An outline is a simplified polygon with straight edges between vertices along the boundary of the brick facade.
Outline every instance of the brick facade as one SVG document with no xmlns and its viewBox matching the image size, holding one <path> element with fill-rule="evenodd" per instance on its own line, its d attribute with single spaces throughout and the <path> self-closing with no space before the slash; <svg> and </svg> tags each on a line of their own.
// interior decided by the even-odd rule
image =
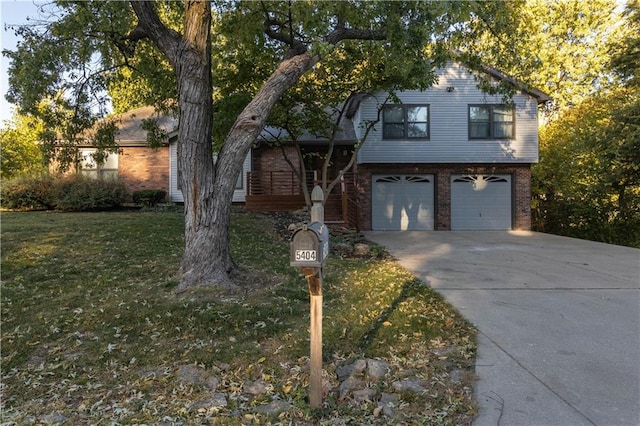
<svg viewBox="0 0 640 426">
<path fill-rule="evenodd" d="M 265 171 L 290 171 L 291 167 L 284 158 L 281 148 L 276 148 L 261 146 L 252 150 L 253 160 L 252 171 L 256 171 L 260 172 Z M 282 148 L 285 150 L 287 156 L 297 169 L 298 171 L 298 159 L 296 151 L 293 146 L 286 146 Z"/>
<path fill-rule="evenodd" d="M 130 193 L 140 190 L 150 189 L 155 190 L 162 190 L 166 191 L 168 199 L 169 193 L 169 147 L 152 148 L 142 147 L 122 147 L 118 157 L 118 177 L 124 180 Z"/>
<path fill-rule="evenodd" d="M 299 163 L 296 151 L 293 146 L 286 146 L 282 148 L 263 147 L 255 148 L 252 153 L 253 162 L 252 167 L 252 173 L 259 176 L 260 188 L 251 188 L 253 193 L 277 195 L 282 195 L 301 194 L 299 180 L 292 172 L 292 169 L 282 153 L 283 148 L 286 153 L 286 155 L 295 167 L 297 172 L 299 169 Z"/>
<path fill-rule="evenodd" d="M 359 164 L 357 174 L 358 201 L 360 213 L 360 225 L 362 230 L 372 230 L 372 174 L 433 174 L 435 178 L 435 222 L 434 229 L 439 230 L 451 230 L 451 174 L 510 174 L 512 178 L 512 212 L 513 216 L 512 227 L 516 230 L 531 230 L 531 173 L 530 164 L 371 164 Z"/>
</svg>

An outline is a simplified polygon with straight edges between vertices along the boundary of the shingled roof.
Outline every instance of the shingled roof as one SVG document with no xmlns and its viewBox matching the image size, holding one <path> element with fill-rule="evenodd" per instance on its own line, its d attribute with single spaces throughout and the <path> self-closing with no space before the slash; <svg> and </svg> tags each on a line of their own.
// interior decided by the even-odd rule
<svg viewBox="0 0 640 426">
<path fill-rule="evenodd" d="M 168 136 L 166 143 L 177 136 L 178 122 L 178 118 L 172 114 L 164 113 L 158 113 L 153 106 L 144 106 L 113 117 L 110 119 L 115 120 L 118 130 L 116 131 L 115 140 L 119 146 L 138 145 L 147 143 L 147 131 L 143 129 L 142 124 L 143 120 L 153 118 L 156 120 L 158 125 Z"/>
</svg>

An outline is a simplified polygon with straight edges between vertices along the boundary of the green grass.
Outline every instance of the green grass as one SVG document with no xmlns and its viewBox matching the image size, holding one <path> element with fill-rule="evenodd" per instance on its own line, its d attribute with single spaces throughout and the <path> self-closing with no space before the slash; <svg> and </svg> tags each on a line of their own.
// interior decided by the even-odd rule
<svg viewBox="0 0 640 426">
<path fill-rule="evenodd" d="M 277 235 L 268 216 L 248 214 L 237 208 L 232 219 L 231 239 L 233 256 L 259 289 L 248 294 L 224 294 L 211 289 L 198 289 L 176 296 L 174 275 L 179 266 L 183 242 L 183 218 L 179 213 L 135 212 L 86 213 L 2 213 L 2 424 L 43 422 L 69 424 L 187 424 L 344 423 L 388 424 L 390 419 L 373 417 L 371 404 L 353 404 L 338 400 L 335 368 L 357 358 L 376 357 L 389 361 L 395 376 L 376 386 L 386 389 L 391 381 L 409 372 L 434 383 L 428 396 L 404 396 L 402 410 L 395 421 L 417 424 L 469 424 L 474 412 L 470 380 L 459 384 L 444 383 L 452 368 L 472 372 L 475 352 L 475 331 L 440 297 L 388 258 L 350 259 L 331 257 L 325 267 L 323 349 L 325 374 L 334 389 L 326 397 L 323 411 L 310 410 L 307 402 L 309 338 L 309 296 L 304 278 L 289 263 L 288 243 Z M 225 394 L 229 405 L 213 410 L 197 409 L 193 403 L 211 398 L 211 388 L 179 379 L 178 371 L 185 365 L 197 366 L 218 378 L 216 391 Z M 274 400 L 289 401 L 293 408 L 274 419 L 252 411 L 252 407 Z M 267 384 L 267 393 L 250 399 L 240 391 L 247 381 L 261 379 Z"/>
</svg>

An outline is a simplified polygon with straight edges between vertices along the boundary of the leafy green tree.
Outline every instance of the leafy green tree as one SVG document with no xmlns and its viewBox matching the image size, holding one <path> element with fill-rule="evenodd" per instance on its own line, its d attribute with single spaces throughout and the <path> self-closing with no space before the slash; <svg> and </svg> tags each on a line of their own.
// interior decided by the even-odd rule
<svg viewBox="0 0 640 426">
<path fill-rule="evenodd" d="M 122 55 L 121 63 L 115 62 L 113 71 L 105 76 L 107 91 L 111 100 L 114 113 L 118 114 L 125 113 L 135 108 L 152 105 L 162 112 L 174 112 L 177 107 L 176 100 L 178 99 L 176 77 L 168 60 L 154 45 L 150 40 L 144 38 L 133 42 L 120 34 L 116 37 L 121 41 L 116 43 Z M 179 1 L 165 1 L 157 4 L 157 12 L 163 23 L 175 31 L 179 31 L 184 18 L 184 3 Z"/>
<path fill-rule="evenodd" d="M 307 205 L 311 203 L 307 183 L 304 157 L 319 157 L 322 163 L 320 181 L 326 196 L 354 163 L 358 151 L 374 123 L 365 123 L 364 135 L 356 145 L 348 164 L 328 178 L 336 135 L 340 130 L 340 118 L 347 114 L 345 108 L 351 106 L 349 102 L 362 95 L 383 92 L 393 93 L 400 89 L 424 89 L 432 85 L 435 79 L 434 69 L 448 60 L 457 58 L 474 63 L 474 58 L 469 55 L 462 57 L 454 53 L 456 48 L 469 42 L 469 34 L 465 34 L 460 28 L 486 29 L 489 21 L 496 32 L 508 32 L 512 10 L 520 3 L 465 2 L 450 4 L 431 2 L 417 7 L 409 2 L 413 10 L 415 25 L 407 29 L 410 37 L 402 35 L 403 50 L 392 49 L 389 40 L 376 43 L 346 40 L 330 49 L 321 43 L 318 48 L 322 59 L 281 97 L 270 112 L 267 123 L 271 128 L 280 129 L 272 135 L 274 145 L 292 144 L 296 151 L 296 158 L 285 158 L 293 171 L 297 172 Z M 216 119 L 215 138 L 221 144 L 237 114 L 252 96 L 260 82 L 264 80 L 275 65 L 272 61 L 280 56 L 256 44 L 255 40 L 264 37 L 260 19 L 255 17 L 256 26 L 249 37 L 226 40 L 219 44 L 214 43 L 214 75 L 215 99 L 214 108 Z M 310 134 L 319 135 L 328 141 L 327 153 L 303 153 L 299 138 Z M 349 14 L 351 24 L 357 23 L 358 9 L 363 10 L 363 4 L 352 5 L 344 3 L 339 6 L 322 4 L 322 9 L 342 11 Z M 232 19 L 220 21 L 224 25 L 238 26 L 238 22 Z M 369 26 L 365 12 L 361 26 Z M 379 9 L 379 6 L 369 4 L 369 8 Z M 399 8 L 408 6 L 397 2 Z"/>
<path fill-rule="evenodd" d="M 626 5 L 624 14 L 625 20 L 621 22 L 621 27 L 624 28 L 625 33 L 619 40 L 615 40 L 610 44 L 611 56 L 611 61 L 610 65 L 613 70 L 623 77 L 624 85 L 631 88 L 640 88 L 640 0 L 628 0 Z"/>
<path fill-rule="evenodd" d="M 351 154 L 346 164 L 337 165 L 333 163 L 337 140 L 343 129 L 341 125 L 351 109 L 364 97 L 369 95 L 362 91 L 342 92 L 319 90 L 314 97 L 308 94 L 301 98 L 286 96 L 277 104 L 269 118 L 268 123 L 274 126 L 275 131 L 271 133 L 268 143 L 283 148 L 282 153 L 291 170 L 296 173 L 308 209 L 312 206 L 309 185 L 307 181 L 308 171 L 305 159 L 318 158 L 320 163 L 319 185 L 324 193 L 323 203 L 327 202 L 332 191 L 352 168 L 355 163 L 359 150 L 363 146 L 374 127 L 380 120 L 381 108 L 393 96 L 389 93 L 380 101 L 377 120 L 361 123 L 360 135 L 350 149 Z M 303 138 L 311 135 L 324 139 L 327 148 L 321 151 L 316 150 L 309 152 L 303 149 Z M 296 158 L 290 158 L 283 146 L 288 144 L 292 145 L 296 154 Z M 339 96 L 329 96 L 334 102 L 327 100 L 326 93 L 339 93 Z M 381 87 L 376 90 L 386 90 Z M 315 101 L 309 103 L 309 98 Z"/>
<path fill-rule="evenodd" d="M 623 85 L 626 89 L 620 97 L 620 105 L 613 110 L 613 127 L 610 132 L 606 133 L 607 138 L 601 138 L 601 149 L 606 149 L 609 145 L 608 137 L 613 139 L 612 144 L 617 148 L 609 157 L 612 165 L 611 174 L 614 182 L 619 182 L 614 188 L 619 192 L 620 215 L 621 219 L 632 228 L 636 235 L 635 245 L 640 247 L 640 0 L 628 0 L 625 10 L 625 36 L 619 41 L 614 41 L 611 48 L 612 52 L 611 68 L 620 75 L 623 81 Z"/>
<path fill-rule="evenodd" d="M 603 88 L 616 84 L 609 67 L 611 42 L 619 39 L 626 30 L 624 26 L 615 0 L 595 0 L 591 1 L 569 0 L 528 0 L 510 16 L 514 30 L 507 36 L 496 38 L 493 30 L 485 31 L 477 35 L 476 41 L 466 47 L 465 51 L 481 53 L 484 62 L 497 68 L 520 81 L 528 84 L 549 94 L 553 99 L 542 111 L 545 119 L 553 119 L 567 108 L 577 105 Z"/>
<path fill-rule="evenodd" d="M 30 27 L 20 29 L 24 39 L 17 51 L 7 53 L 11 58 L 9 99 L 28 112 L 35 112 L 33 107 L 46 99 L 50 107 L 45 116 L 65 141 L 74 141 L 81 137 L 84 129 L 95 124 L 97 104 L 108 87 L 117 95 L 118 109 L 132 106 L 122 101 L 124 80 L 136 73 L 136 84 L 151 87 L 170 84 L 159 75 L 149 79 L 143 78 L 155 58 L 161 58 L 160 67 L 170 64 L 176 86 L 162 94 L 176 100 L 180 119 L 178 131 L 178 165 L 179 179 L 185 200 L 185 250 L 179 275 L 181 290 L 196 285 L 215 284 L 228 287 L 235 286 L 230 277 L 235 269 L 228 247 L 230 211 L 233 190 L 244 159 L 263 128 L 276 102 L 321 64 L 334 65 L 325 68 L 326 80 L 341 83 L 339 90 L 348 90 L 353 71 L 363 76 L 352 83 L 353 89 L 362 89 L 357 82 L 376 77 L 391 86 L 394 80 L 414 83 L 413 87 L 427 86 L 433 80 L 433 67 L 454 47 L 469 41 L 469 37 L 490 23 L 496 34 L 508 30 L 503 20 L 519 5 L 514 2 L 241 2 L 220 0 L 212 4 L 208 1 L 188 1 L 178 7 L 169 2 L 130 1 L 130 9 L 115 1 L 57 1 L 61 16 L 39 31 Z M 213 162 L 213 99 L 226 99 L 233 108 L 217 108 L 216 124 L 228 130 L 219 138 L 217 162 Z M 146 59 L 133 60 L 141 50 L 154 48 L 159 54 L 149 52 Z M 134 102 L 149 102 L 151 91 L 139 90 L 143 94 Z"/>
<path fill-rule="evenodd" d="M 604 74 L 617 73 L 621 83 L 598 87 L 598 91 L 575 106 L 566 108 L 558 118 L 544 127 L 540 135 L 540 163 L 533 167 L 535 228 L 543 231 L 627 245 L 640 246 L 640 102 L 638 89 L 640 26 L 638 11 L 638 2 L 634 0 L 628 3 L 624 18 L 618 25 L 623 31 L 621 36 L 610 40 L 606 47 L 611 52 Z"/>
<path fill-rule="evenodd" d="M 32 117 L 20 115 L 15 115 L 13 119 L 9 122 L 5 122 L 2 129 L 0 129 L 0 176 L 3 180 L 12 178 L 16 176 L 41 172 L 45 170 L 42 153 L 37 143 L 39 134 L 42 129 L 42 123 Z"/>
<path fill-rule="evenodd" d="M 576 107 L 568 109 L 556 120 L 542 129 L 540 137 L 540 163 L 534 166 L 534 227 L 541 231 L 619 244 L 640 246 L 640 145 L 636 130 L 635 138 L 629 138 L 627 126 L 618 121 L 618 112 L 627 109 L 637 95 L 628 89 L 620 88 L 591 98 Z"/>
</svg>

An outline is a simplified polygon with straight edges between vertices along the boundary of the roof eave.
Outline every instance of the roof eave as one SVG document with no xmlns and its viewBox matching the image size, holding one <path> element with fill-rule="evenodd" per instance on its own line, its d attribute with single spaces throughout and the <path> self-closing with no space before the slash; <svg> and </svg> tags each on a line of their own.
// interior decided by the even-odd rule
<svg viewBox="0 0 640 426">
<path fill-rule="evenodd" d="M 481 70 L 494 78 L 508 82 L 522 91 L 537 99 L 538 104 L 543 104 L 552 100 L 551 96 L 540 90 L 530 86 L 515 79 L 507 75 L 496 69 L 486 65 L 482 64 L 481 66 Z"/>
</svg>

